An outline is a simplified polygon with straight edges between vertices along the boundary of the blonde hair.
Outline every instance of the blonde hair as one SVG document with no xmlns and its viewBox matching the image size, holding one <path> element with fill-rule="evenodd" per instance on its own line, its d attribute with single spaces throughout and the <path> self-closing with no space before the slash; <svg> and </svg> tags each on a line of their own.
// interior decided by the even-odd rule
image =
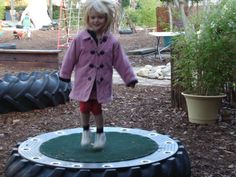
<svg viewBox="0 0 236 177">
<path fill-rule="evenodd" d="M 85 20 L 84 18 L 87 28 L 89 25 L 89 15 L 91 10 L 93 9 L 99 13 L 104 14 L 105 14 L 106 18 L 106 23 L 104 27 L 104 30 L 105 32 L 109 30 L 112 26 L 114 22 L 117 18 L 118 11 L 119 7 L 119 5 L 118 1 L 114 0 L 86 0 L 85 5 Z"/>
</svg>

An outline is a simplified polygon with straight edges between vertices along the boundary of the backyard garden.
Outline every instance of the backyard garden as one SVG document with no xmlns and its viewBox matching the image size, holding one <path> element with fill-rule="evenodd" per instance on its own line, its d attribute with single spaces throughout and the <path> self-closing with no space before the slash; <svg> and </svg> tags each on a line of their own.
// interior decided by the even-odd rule
<svg viewBox="0 0 236 177">
<path fill-rule="evenodd" d="M 222 23 L 227 20 L 223 19 L 224 10 L 209 16 L 209 20 L 213 20 L 215 23 L 204 23 L 201 30 L 206 33 L 201 36 L 208 40 L 202 40 L 198 41 L 201 37 L 196 36 L 194 31 L 185 29 L 185 33 L 188 38 L 178 38 L 173 50 L 173 55 L 169 53 L 163 62 L 153 54 L 145 55 L 130 55 L 129 59 L 133 67 L 143 67 L 147 65 L 158 66 L 174 61 L 176 68 L 174 74 L 178 74 L 179 78 L 175 76 L 174 83 L 167 85 L 161 85 L 157 86 L 152 84 L 153 79 L 145 79 L 146 84 L 138 83 L 135 88 L 128 88 L 123 84 L 113 83 L 113 101 L 103 107 L 106 127 L 114 127 L 137 128 L 150 131 L 154 131 L 180 141 L 184 146 L 188 154 L 191 165 L 191 177 L 236 177 L 236 112 L 230 112 L 226 115 L 219 114 L 215 123 L 205 124 L 193 123 L 189 121 L 188 112 L 173 104 L 172 90 L 174 86 L 188 87 L 188 92 L 195 91 L 193 87 L 199 83 L 198 92 L 206 82 L 210 83 L 215 74 L 213 73 L 207 77 L 208 81 L 201 82 L 193 79 L 206 76 L 201 74 L 205 73 L 209 70 L 201 70 L 198 74 L 199 69 L 204 67 L 211 51 L 220 52 L 215 55 L 211 55 L 211 64 L 216 55 L 223 58 L 224 60 L 217 60 L 220 64 L 227 68 L 221 68 L 217 65 L 218 71 L 210 70 L 223 79 L 236 76 L 229 73 L 235 73 L 235 67 L 231 68 L 235 63 L 235 32 L 236 24 L 235 5 L 235 0 L 228 0 L 232 3 L 230 7 L 226 5 L 224 7 L 227 11 L 227 18 L 233 21 Z M 42 109 L 36 109 L 24 112 L 20 112 L 16 111 L 0 114 L 0 176 L 4 177 L 4 170 L 13 149 L 20 143 L 31 137 L 50 132 L 72 128 L 76 128 L 81 126 L 80 120 L 79 107 L 78 103 L 73 101 L 69 101 L 64 104 L 59 105 Z M 0 43 L 15 44 L 17 49 L 48 50 L 52 50 L 57 48 L 57 41 L 58 29 L 49 29 L 47 30 L 33 30 L 30 39 L 24 38 L 20 40 L 14 38 L 12 31 L 5 31 L 0 38 Z M 115 34 L 126 52 L 137 49 L 156 46 L 156 38 L 148 34 L 150 29 L 144 28 L 137 28 L 137 31 L 130 34 Z M 57 68 L 39 68 L 23 66 L 7 65 L 0 63 L 0 82 L 6 74 L 16 75 L 20 73 L 31 73 L 36 71 L 43 72 L 53 72 L 59 70 L 59 64 Z M 217 51 L 219 47 L 227 46 L 228 53 Z M 66 50 L 65 47 L 59 55 L 60 62 Z M 203 60 L 195 60 L 194 56 L 198 57 L 202 56 L 205 62 L 199 63 Z M 230 66 L 225 64 L 224 59 L 233 63 Z M 219 42 L 215 45 L 208 38 L 213 37 L 211 40 Z M 202 91 L 208 90 L 213 85 L 207 86 Z M 180 55 L 182 58 L 181 63 L 177 61 Z M 95 126 L 93 117 L 90 125 Z M 221 12 L 222 18 L 217 17 Z M 220 72 L 227 71 L 225 75 Z M 219 82 L 216 78 L 213 82 Z M 234 46 L 229 47 L 226 43 Z M 186 65 L 191 68 L 184 68 Z M 195 47 L 193 52 L 191 47 Z M 223 29 L 227 29 L 226 33 Z M 188 60 L 190 56 L 192 60 Z"/>
</svg>

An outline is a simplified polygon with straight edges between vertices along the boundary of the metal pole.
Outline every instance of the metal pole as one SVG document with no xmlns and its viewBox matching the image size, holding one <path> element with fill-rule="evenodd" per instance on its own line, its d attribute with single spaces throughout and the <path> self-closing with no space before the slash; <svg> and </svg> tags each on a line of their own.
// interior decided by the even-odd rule
<svg viewBox="0 0 236 177">
<path fill-rule="evenodd" d="M 14 0 L 12 0 L 10 1 L 11 11 L 10 9 L 11 21 L 14 22 L 15 20 L 15 11 L 14 4 Z"/>
</svg>

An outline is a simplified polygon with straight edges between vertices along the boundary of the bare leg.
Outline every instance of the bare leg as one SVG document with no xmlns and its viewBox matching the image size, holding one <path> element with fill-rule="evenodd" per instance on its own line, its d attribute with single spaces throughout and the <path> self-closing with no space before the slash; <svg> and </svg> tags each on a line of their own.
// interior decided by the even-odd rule
<svg viewBox="0 0 236 177">
<path fill-rule="evenodd" d="M 82 127 L 89 126 L 90 114 L 80 113 L 81 119 L 81 123 Z"/>
<path fill-rule="evenodd" d="M 99 115 L 95 115 L 94 118 L 95 116 L 95 121 L 97 129 L 103 129 L 104 124 L 103 115 L 101 114 Z"/>
</svg>

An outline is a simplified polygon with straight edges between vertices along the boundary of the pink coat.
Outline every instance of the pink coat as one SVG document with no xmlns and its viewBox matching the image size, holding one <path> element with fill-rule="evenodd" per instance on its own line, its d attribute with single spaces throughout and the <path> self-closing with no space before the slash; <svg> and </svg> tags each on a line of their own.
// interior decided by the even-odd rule
<svg viewBox="0 0 236 177">
<path fill-rule="evenodd" d="M 87 101 L 90 97 L 90 96 L 94 83 L 96 84 L 96 93 L 98 102 L 103 103 L 108 102 L 112 100 L 112 83 L 113 67 L 115 68 L 125 83 L 126 85 L 135 80 L 137 80 L 136 76 L 127 57 L 124 52 L 119 42 L 114 37 L 110 32 L 106 33 L 103 37 L 101 41 L 99 41 L 97 46 L 95 41 L 87 31 L 83 31 L 73 40 L 71 44 L 64 57 L 62 65 L 60 72 L 60 77 L 66 79 L 70 79 L 73 71 L 74 71 L 74 83 L 70 94 L 70 98 L 81 101 Z"/>
</svg>

